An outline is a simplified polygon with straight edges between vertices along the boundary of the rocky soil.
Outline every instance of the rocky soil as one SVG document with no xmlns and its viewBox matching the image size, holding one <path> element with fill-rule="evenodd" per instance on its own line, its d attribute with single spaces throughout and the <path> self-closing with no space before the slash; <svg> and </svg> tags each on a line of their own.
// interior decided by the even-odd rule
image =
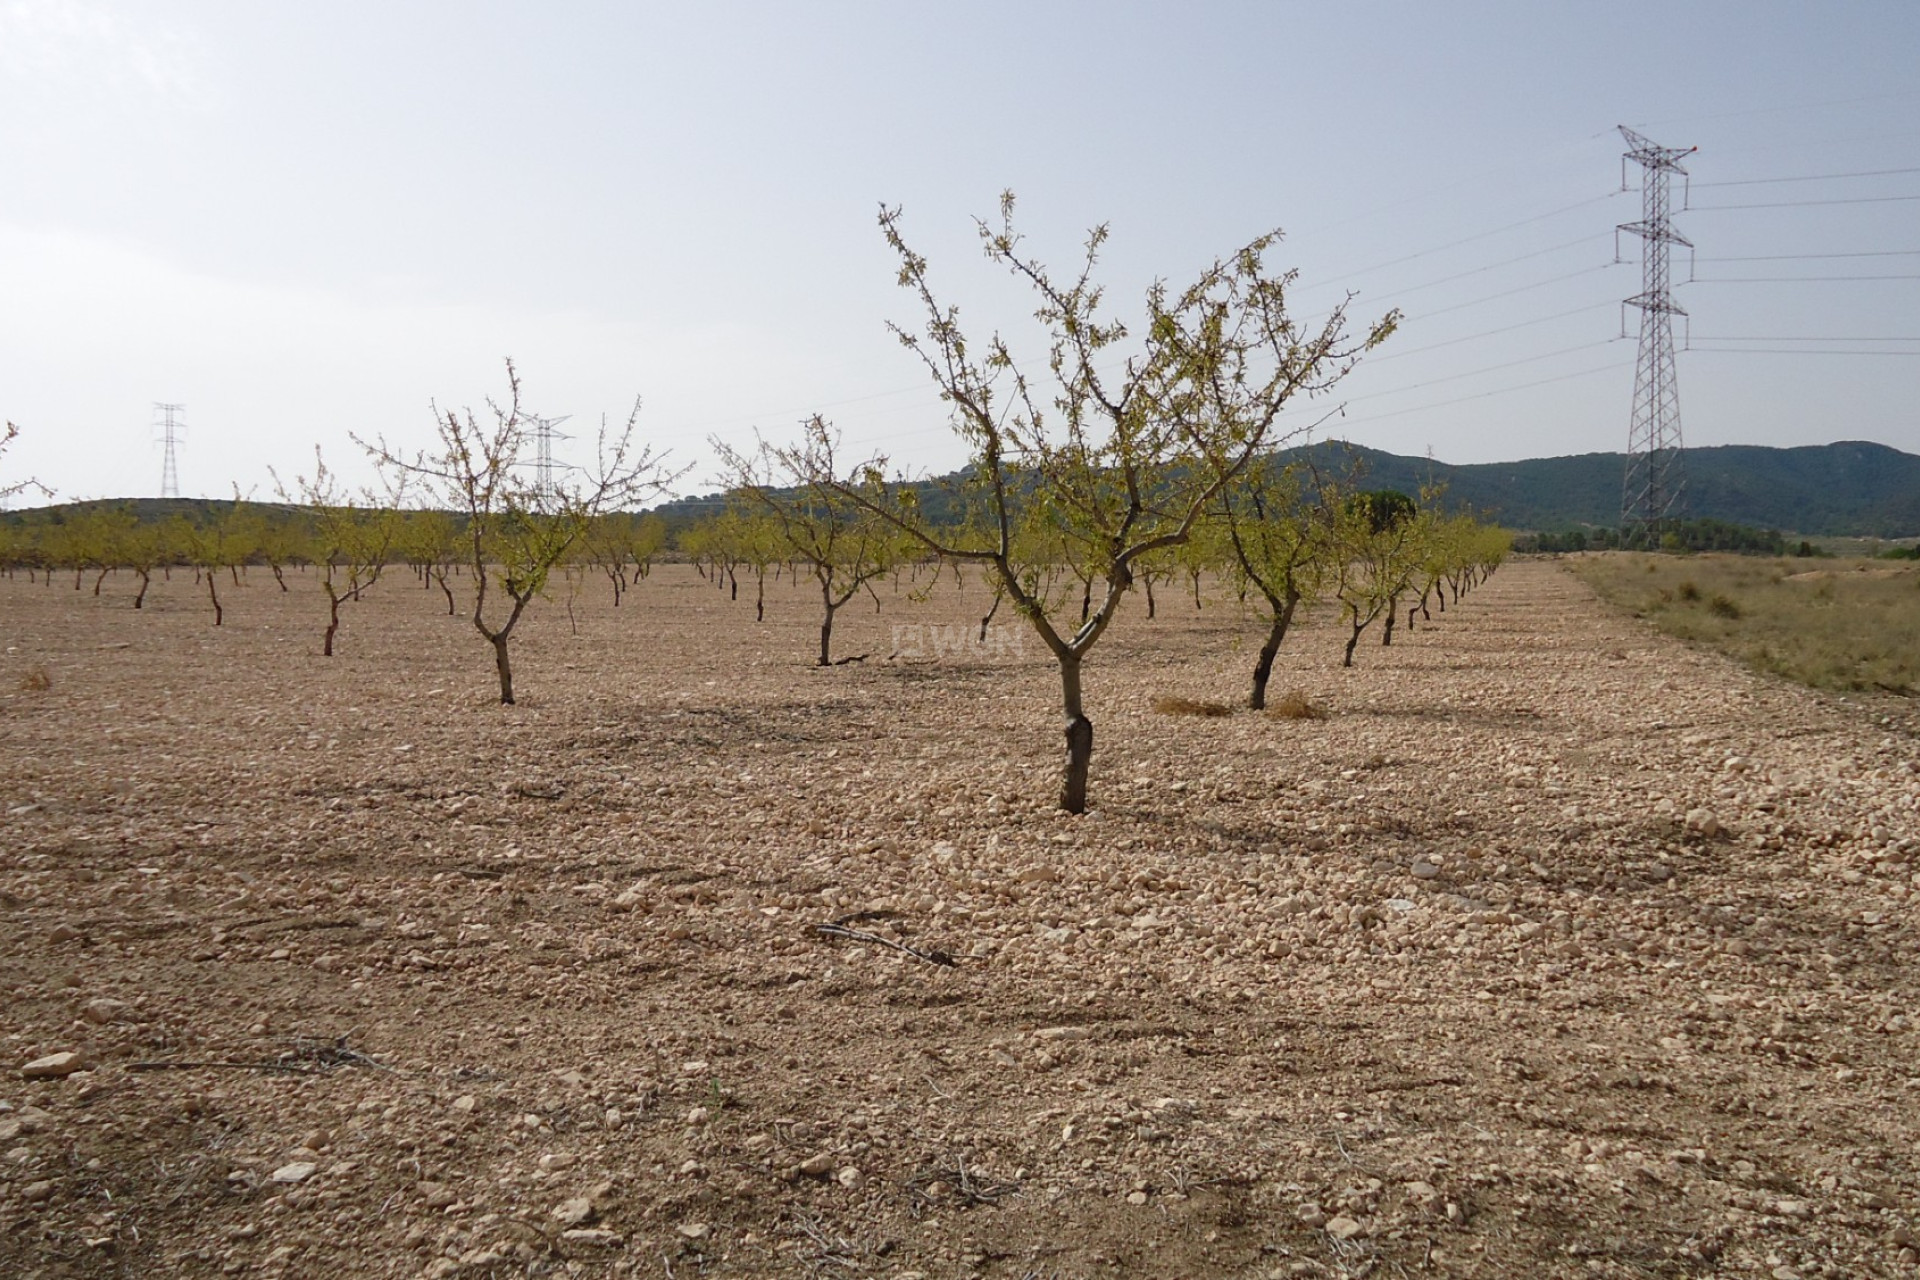
<svg viewBox="0 0 1920 1280">
<path fill-rule="evenodd" d="M 1038 644 L 960 645 L 986 604 L 979 586 L 848 609 L 838 644 L 865 663 L 812 670 L 813 596 L 775 589 L 765 625 L 683 567 L 663 567 L 616 611 L 600 582 L 537 609 L 516 646 L 521 705 L 495 705 L 485 643 L 401 575 L 349 610 L 336 659 L 317 656 L 325 606 L 311 580 L 283 595 L 263 572 L 228 593 L 224 628 L 180 574 L 137 613 L 129 589 L 0 582 L 0 1270 L 7 1276 L 1544 1276 L 1883 1276 L 1920 1274 L 1920 1016 L 1913 952 L 1920 874 L 1920 729 L 1907 702 L 1836 699 L 1756 676 L 1611 613 L 1553 563 L 1524 562 L 1348 672 L 1331 623 L 1290 638 L 1273 683 L 1324 707 L 1325 720 L 1155 715 L 1156 695 L 1239 701 L 1256 633 L 1229 601 L 1135 603 L 1089 667 L 1095 807 L 1078 819 L 1056 812 L 1054 673 Z"/>
</svg>

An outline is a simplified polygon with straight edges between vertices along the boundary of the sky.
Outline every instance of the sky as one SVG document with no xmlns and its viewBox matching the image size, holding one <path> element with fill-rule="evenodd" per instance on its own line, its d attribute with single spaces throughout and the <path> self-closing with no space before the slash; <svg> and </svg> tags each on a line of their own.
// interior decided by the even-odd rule
<svg viewBox="0 0 1920 1280">
<path fill-rule="evenodd" d="M 374 476 L 355 435 L 411 451 L 434 443 L 435 408 L 485 411 L 514 359 L 530 411 L 567 419 L 559 460 L 586 464 L 602 417 L 670 454 L 682 494 L 719 487 L 713 441 L 786 440 L 816 411 L 835 422 L 845 457 L 884 454 L 896 470 L 942 473 L 965 461 L 934 387 L 886 326 L 922 323 L 875 221 L 889 205 L 977 345 L 998 329 L 1023 361 L 1045 354 L 1030 294 L 981 255 L 975 226 L 1012 189 L 1027 250 L 1062 272 L 1076 269 L 1089 227 L 1111 230 L 1097 270 L 1116 318 L 1137 317 L 1154 279 L 1178 286 L 1266 230 L 1284 232 L 1268 263 L 1297 272 L 1290 305 L 1312 319 L 1347 298 L 1356 328 L 1398 307 L 1401 329 L 1327 397 L 1289 410 L 1287 429 L 1460 464 L 1625 449 L 1632 405 L 1643 243 L 1614 229 L 1641 217 L 1640 168 L 1623 164 L 1622 123 L 1688 154 L 1673 189 L 1674 258 L 1679 402 L 1686 444 L 1798 446 L 1855 438 L 1920 451 L 1920 4 L 1831 2 L 1355 3 L 746 3 L 160 0 L 0 0 L 0 414 L 22 433 L 0 460 L 0 487 L 31 475 L 65 499 L 158 496 L 164 467 L 156 403 L 179 404 L 178 478 L 184 495 L 268 497 L 325 462 L 354 484 Z"/>
</svg>

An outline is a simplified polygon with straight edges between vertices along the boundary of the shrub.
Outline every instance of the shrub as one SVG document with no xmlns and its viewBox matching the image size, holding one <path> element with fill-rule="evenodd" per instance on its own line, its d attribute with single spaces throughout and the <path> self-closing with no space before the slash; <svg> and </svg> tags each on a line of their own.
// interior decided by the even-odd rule
<svg viewBox="0 0 1920 1280">
<path fill-rule="evenodd" d="M 1296 689 L 1289 692 L 1270 706 L 1269 714 L 1286 719 L 1323 720 L 1328 717 L 1328 711 L 1310 701 L 1304 693 Z"/>
<path fill-rule="evenodd" d="M 21 677 L 18 686 L 21 691 L 32 692 L 43 692 L 50 689 L 52 682 L 48 672 L 44 666 L 35 666 Z"/>
<path fill-rule="evenodd" d="M 1737 603 L 1723 594 L 1715 594 L 1708 603 L 1708 611 L 1715 616 L 1731 620 L 1743 617 L 1743 611 Z"/>
<path fill-rule="evenodd" d="M 1702 594 L 1698 586 L 1692 580 L 1686 580 L 1679 584 L 1677 589 L 1680 600 L 1691 602 L 1697 602 L 1702 598 Z"/>
<path fill-rule="evenodd" d="M 1153 709 L 1160 714 L 1194 716 L 1211 718 L 1231 716 L 1231 707 L 1216 702 L 1195 700 L 1173 695 L 1162 695 L 1154 698 Z"/>
</svg>

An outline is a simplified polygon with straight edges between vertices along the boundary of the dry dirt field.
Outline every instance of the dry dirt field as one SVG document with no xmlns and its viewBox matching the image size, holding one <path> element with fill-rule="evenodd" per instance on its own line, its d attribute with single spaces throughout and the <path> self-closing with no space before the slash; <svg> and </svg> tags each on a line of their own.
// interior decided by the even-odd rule
<svg viewBox="0 0 1920 1280">
<path fill-rule="evenodd" d="M 1909 701 L 1841 699 L 1752 674 L 1611 612 L 1554 563 L 1517 562 L 1434 623 L 1341 671 L 1335 627 L 1314 624 L 1288 641 L 1273 683 L 1325 706 L 1326 720 L 1157 716 L 1154 695 L 1238 700 L 1256 637 L 1229 602 L 1134 601 L 1087 671 L 1096 738 L 1092 812 L 1056 813 L 1056 682 L 1039 645 L 888 661 L 894 625 L 976 619 L 980 587 L 848 609 L 837 645 L 870 661 L 814 671 L 812 598 L 778 589 L 764 626 L 682 566 L 662 568 L 618 610 L 589 582 L 574 635 L 559 601 L 536 610 L 516 645 L 520 706 L 495 705 L 485 643 L 400 575 L 348 613 L 337 659 L 318 657 L 322 601 L 310 580 L 283 596 L 264 572 L 228 593 L 224 628 L 179 575 L 139 614 L 123 581 L 103 594 L 0 581 L 0 1276 L 1220 1277 L 1885 1276 L 1920 1273 L 1920 1009 L 1913 954 L 1920 859 L 1920 738 Z M 88 1069 L 28 1079 L 25 1066 L 64 1052 Z M 851 915 L 868 942 L 814 931 Z"/>
</svg>

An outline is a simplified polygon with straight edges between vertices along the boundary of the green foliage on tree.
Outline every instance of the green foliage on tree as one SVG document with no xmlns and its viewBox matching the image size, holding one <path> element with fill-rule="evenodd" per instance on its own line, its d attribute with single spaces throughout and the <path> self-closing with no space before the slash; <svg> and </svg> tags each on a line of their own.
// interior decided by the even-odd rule
<svg viewBox="0 0 1920 1280">
<path fill-rule="evenodd" d="M 1285 297 L 1294 275 L 1270 272 L 1265 260 L 1279 233 L 1268 233 L 1209 265 L 1185 288 L 1151 285 L 1137 329 L 1108 316 L 1094 273 L 1108 229 L 1094 228 L 1077 271 L 1058 277 L 1023 248 L 1007 193 L 997 223 L 977 223 L 983 250 L 1031 291 L 1045 336 L 1046 374 L 1030 375 L 1001 334 L 973 345 L 953 308 L 938 301 L 925 260 L 906 243 L 897 209 L 881 209 L 881 228 L 899 263 L 898 281 L 918 302 L 922 317 L 913 327 L 893 326 L 897 337 L 923 364 L 950 407 L 952 425 L 969 448 L 965 522 L 958 527 L 926 517 L 912 481 L 888 476 L 884 457 L 858 470 L 858 484 L 825 473 L 809 476 L 913 536 L 927 552 L 985 569 L 1052 654 L 1059 672 L 1067 749 L 1059 804 L 1072 813 L 1085 810 L 1094 731 L 1083 697 L 1082 665 L 1113 620 L 1142 560 L 1187 543 L 1223 489 L 1275 443 L 1279 411 L 1295 396 L 1326 390 L 1393 329 L 1398 314 L 1386 315 L 1357 340 L 1347 338 L 1345 304 L 1308 327 L 1289 315 Z M 1053 562 L 1088 571 L 1087 588 L 1069 604 L 1039 586 Z M 1031 544 L 1046 548 L 1047 561 L 1032 559 Z"/>
<path fill-rule="evenodd" d="M 461 520 L 462 555 L 472 593 L 472 624 L 493 649 L 502 704 L 515 702 L 509 644 L 513 631 L 533 601 L 545 593 L 551 574 L 583 540 L 594 519 L 606 512 L 628 508 L 662 490 L 672 479 L 651 449 L 635 442 L 639 401 L 621 429 L 610 433 L 604 419 L 597 439 L 595 467 L 549 485 L 525 474 L 535 418 L 523 408 L 520 378 L 511 359 L 506 362 L 509 396 L 504 404 L 487 399 L 490 421 L 484 425 L 472 410 L 444 411 L 434 405 L 438 448 L 403 456 L 383 440 L 370 443 L 356 439 L 382 469 L 396 476 L 396 490 L 409 478 L 420 482 Z"/>
</svg>

